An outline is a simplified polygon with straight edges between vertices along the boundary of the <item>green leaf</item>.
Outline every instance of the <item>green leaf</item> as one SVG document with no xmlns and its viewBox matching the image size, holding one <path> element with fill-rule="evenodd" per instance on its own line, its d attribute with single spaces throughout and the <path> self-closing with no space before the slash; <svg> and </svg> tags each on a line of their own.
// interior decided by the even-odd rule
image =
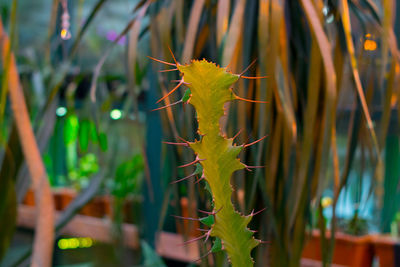
<svg viewBox="0 0 400 267">
<path fill-rule="evenodd" d="M 201 165 L 202 164 L 197 163 L 196 166 L 196 168 L 194 172 L 195 175 L 201 175 L 203 173 L 203 169 Z"/>
<path fill-rule="evenodd" d="M 141 242 L 141 246 L 144 259 L 144 266 L 161 267 L 166 267 L 166 266 L 162 260 L 157 254 L 154 250 L 155 249 L 151 248 L 149 244 L 143 240 Z"/>
<path fill-rule="evenodd" d="M 99 144 L 102 151 L 107 151 L 108 147 L 107 135 L 104 133 L 99 133 L 99 137 L 98 135 L 99 140 Z"/>
<path fill-rule="evenodd" d="M 214 217 L 213 215 L 208 215 L 210 216 L 204 217 L 199 219 L 199 221 L 207 226 L 211 227 L 214 223 L 215 222 Z"/>
<path fill-rule="evenodd" d="M 216 237 L 213 245 L 211 249 L 211 250 L 213 253 L 218 252 L 222 250 L 222 244 L 221 239 L 220 239 L 217 237 Z"/>
<path fill-rule="evenodd" d="M 184 94 L 182 98 L 182 102 L 187 102 L 190 98 L 191 94 L 191 90 L 189 89 L 187 89 Z"/>
<path fill-rule="evenodd" d="M 90 121 L 86 120 L 83 120 L 79 128 L 79 143 L 80 149 L 84 152 L 86 152 L 88 148 L 90 131 Z"/>
<path fill-rule="evenodd" d="M 76 115 L 69 115 L 66 119 L 64 127 L 64 141 L 66 145 L 73 143 L 77 141 L 79 128 L 79 123 L 78 119 Z"/>
<path fill-rule="evenodd" d="M 121 198 L 125 197 L 130 193 L 134 193 L 140 190 L 140 181 L 138 181 L 139 175 L 143 172 L 144 168 L 144 162 L 143 158 L 141 154 L 135 154 L 132 159 L 121 164 L 117 168 L 115 177 L 114 181 L 112 194 Z"/>
</svg>

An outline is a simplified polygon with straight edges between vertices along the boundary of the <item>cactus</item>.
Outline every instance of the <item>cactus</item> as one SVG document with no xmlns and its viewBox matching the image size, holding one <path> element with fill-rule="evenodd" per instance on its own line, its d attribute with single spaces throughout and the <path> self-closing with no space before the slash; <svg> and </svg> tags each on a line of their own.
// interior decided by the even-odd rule
<svg viewBox="0 0 400 267">
<path fill-rule="evenodd" d="M 170 70 L 178 70 L 182 77 L 178 85 L 156 103 L 166 98 L 184 84 L 188 87 L 182 99 L 172 104 L 157 109 L 166 108 L 178 103 L 191 104 L 196 109 L 198 124 L 198 133 L 202 138 L 193 142 L 175 143 L 165 142 L 171 144 L 188 146 L 194 151 L 196 158 L 193 162 L 181 166 L 197 165 L 194 174 L 177 181 L 180 181 L 192 176 L 199 175 L 208 183 L 213 200 L 213 212 L 203 212 L 209 215 L 198 220 L 211 228 L 205 234 L 197 239 L 215 237 L 214 243 L 210 252 L 215 252 L 222 249 L 226 251 L 232 266 L 239 267 L 254 266 L 250 251 L 263 241 L 253 238 L 253 231 L 249 230 L 247 226 L 255 213 L 245 216 L 236 211 L 231 201 L 232 189 L 230 182 L 233 172 L 249 167 L 239 161 L 238 156 L 242 149 L 263 139 L 257 141 L 250 144 L 237 146 L 233 144 L 234 138 L 228 138 L 221 133 L 220 119 L 224 114 L 224 103 L 234 100 L 243 100 L 253 102 L 263 102 L 244 99 L 234 94 L 231 87 L 240 78 L 256 79 L 264 77 L 249 77 L 230 73 L 225 69 L 205 60 L 193 60 L 189 65 L 180 65 L 174 58 L 175 64 L 150 58 L 177 68 Z"/>
</svg>

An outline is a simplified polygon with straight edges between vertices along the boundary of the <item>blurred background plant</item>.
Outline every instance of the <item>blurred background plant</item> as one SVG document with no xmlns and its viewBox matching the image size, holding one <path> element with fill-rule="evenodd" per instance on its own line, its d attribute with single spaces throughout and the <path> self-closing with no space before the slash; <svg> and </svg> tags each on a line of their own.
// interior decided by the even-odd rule
<svg viewBox="0 0 400 267">
<path fill-rule="evenodd" d="M 181 198 L 188 199 L 187 217 L 197 217 L 196 208 L 207 209 L 207 194 L 193 182 L 194 178 L 172 185 L 168 183 L 191 174 L 191 170 L 176 169 L 193 156 L 185 149 L 162 145 L 161 140 L 173 141 L 179 139 L 194 140 L 196 125 L 191 107 L 174 107 L 175 111 L 150 112 L 158 98 L 172 88 L 170 81 L 178 78 L 175 72 L 158 73 L 160 66 L 150 63 L 146 55 L 172 62 L 168 47 L 174 52 L 179 62 L 185 63 L 194 58 L 205 58 L 240 74 L 255 58 L 257 62 L 248 72 L 248 76 L 269 76 L 264 80 L 241 81 L 233 88 L 237 94 L 247 98 L 267 100 L 268 104 L 259 106 L 247 103 L 230 104 L 229 126 L 222 130 L 232 137 L 241 130 L 237 143 L 249 142 L 268 133 L 267 141 L 241 154 L 242 162 L 266 166 L 249 173 L 239 171 L 233 178 L 237 209 L 245 213 L 267 207 L 267 211 L 255 218 L 251 229 L 258 229 L 258 238 L 272 242 L 256 249 L 255 258 L 257 266 L 298 266 L 309 229 L 353 232 L 390 232 L 400 203 L 399 124 L 399 61 L 398 40 L 400 25 L 395 1 L 300 0 L 296 1 L 258 0 L 128 1 L 124 0 L 72 1 L 47 0 L 25 1 L 0 1 L 2 22 L 10 36 L 31 120 L 52 186 L 65 186 L 84 191 L 94 175 L 100 172 L 104 186 L 92 194 L 111 194 L 116 200 L 115 212 L 121 209 L 121 200 L 132 194 L 138 196 L 140 205 L 131 212 L 135 215 L 141 214 L 136 222 L 142 237 L 154 248 L 155 233 L 161 229 L 173 231 L 181 227 L 188 236 L 191 228 L 166 215 L 183 213 Z M 15 185 L 18 202 L 22 201 L 29 187 L 29 176 L 22 156 L 4 83 L 7 72 L 3 65 L 3 84 L 0 104 L 1 150 L 0 154 L 2 189 Z M 66 2 L 70 20 L 70 39 L 64 40 L 61 35 L 61 16 L 65 10 L 60 2 Z M 327 235 L 322 243 L 326 263 L 332 261 L 335 237 Z M 5 250 L 13 230 L 0 233 L 1 252 Z M 182 97 L 182 91 L 164 103 L 169 104 Z M 8 230 L 14 227 L 11 219 L 4 223 Z M 1 216 L 13 210 L 0 208 Z M 7 203 L 4 195 L 0 194 L 0 203 Z M 329 197 L 331 205 L 321 205 Z M 114 214 L 114 219 L 121 221 L 121 215 Z M 221 254 L 217 262 L 225 261 Z M 207 260 L 203 258 L 202 265 L 207 266 Z"/>
</svg>

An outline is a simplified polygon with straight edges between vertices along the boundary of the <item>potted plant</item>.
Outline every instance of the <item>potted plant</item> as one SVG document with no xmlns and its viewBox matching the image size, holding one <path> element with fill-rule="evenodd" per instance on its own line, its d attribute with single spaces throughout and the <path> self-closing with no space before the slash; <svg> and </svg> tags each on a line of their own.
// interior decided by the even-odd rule
<svg viewBox="0 0 400 267">
<path fill-rule="evenodd" d="M 359 267 L 372 266 L 373 258 L 372 236 L 367 234 L 367 221 L 359 216 L 358 209 L 350 220 L 346 220 L 344 219 L 338 220 L 339 227 L 339 231 L 335 233 L 334 247 L 332 257 L 332 263 L 347 266 Z M 320 230 L 313 229 L 305 245 L 302 256 L 305 258 L 321 261 L 323 260 L 322 248 L 321 244 L 322 240 L 331 238 L 331 232 L 327 232 L 325 237 L 321 239 Z"/>
<path fill-rule="evenodd" d="M 378 259 L 380 266 L 386 266 L 391 267 L 400 266 L 400 254 L 399 250 L 400 246 L 399 238 L 400 228 L 400 212 L 397 212 L 395 215 L 393 220 L 391 224 L 391 235 L 372 235 L 372 241 L 374 249 L 374 252 Z"/>
</svg>

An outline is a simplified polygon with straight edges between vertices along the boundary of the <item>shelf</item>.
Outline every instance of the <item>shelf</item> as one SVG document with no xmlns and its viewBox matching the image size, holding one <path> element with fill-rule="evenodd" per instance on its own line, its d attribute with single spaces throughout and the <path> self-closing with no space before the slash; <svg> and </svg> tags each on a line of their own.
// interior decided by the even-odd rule
<svg viewBox="0 0 400 267">
<path fill-rule="evenodd" d="M 61 230 L 61 234 L 77 237 L 89 237 L 97 241 L 105 243 L 111 243 L 112 239 L 110 234 L 111 224 L 112 224 L 111 220 L 104 218 L 97 218 L 78 214 Z M 159 232 L 156 246 L 156 250 L 159 255 L 166 258 L 187 262 L 192 262 L 200 258 L 199 257 L 198 246 L 196 242 L 183 246 L 182 243 L 185 242 L 184 238 L 178 234 L 166 232 Z M 24 205 L 19 205 L 18 210 L 17 226 L 32 229 L 35 227 L 35 207 Z M 128 247 L 134 249 L 138 249 L 140 245 L 138 230 L 135 225 L 123 223 L 122 228 L 123 228 L 124 244 Z M 60 212 L 55 211 L 55 216 L 56 220 L 60 217 Z"/>
</svg>

